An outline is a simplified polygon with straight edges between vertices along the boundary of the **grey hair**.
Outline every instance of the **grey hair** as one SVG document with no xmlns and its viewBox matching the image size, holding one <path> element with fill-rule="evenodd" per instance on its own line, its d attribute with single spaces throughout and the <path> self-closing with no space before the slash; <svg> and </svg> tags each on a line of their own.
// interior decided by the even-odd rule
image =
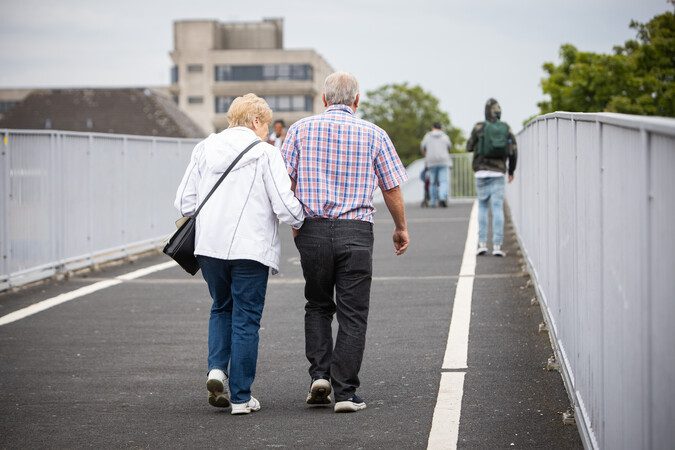
<svg viewBox="0 0 675 450">
<path fill-rule="evenodd" d="M 324 93 L 326 101 L 328 105 L 341 104 L 351 106 L 355 100 L 357 95 L 359 92 L 359 85 L 357 79 L 351 73 L 345 72 L 336 72 L 331 74 L 325 79 L 324 86 Z"/>
</svg>

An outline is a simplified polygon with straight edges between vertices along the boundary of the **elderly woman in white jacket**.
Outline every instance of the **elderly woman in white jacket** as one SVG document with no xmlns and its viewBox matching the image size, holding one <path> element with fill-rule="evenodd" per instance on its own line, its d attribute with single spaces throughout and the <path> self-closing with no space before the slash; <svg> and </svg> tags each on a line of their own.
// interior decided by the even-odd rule
<svg viewBox="0 0 675 450">
<path fill-rule="evenodd" d="M 278 271 L 280 244 L 278 232 L 279 220 L 297 229 L 302 226 L 304 216 L 301 205 L 291 190 L 291 182 L 279 150 L 266 142 L 272 111 L 264 100 L 251 93 L 234 99 L 227 114 L 229 128 L 217 134 L 212 134 L 195 147 L 189 165 L 178 189 L 175 204 L 183 216 L 191 216 L 222 174 L 242 151 L 256 140 L 260 141 L 246 153 L 216 190 L 197 217 L 195 252 L 213 300 L 208 329 L 208 370 L 207 387 L 209 404 L 218 407 L 232 406 L 231 414 L 246 414 L 260 409 L 260 402 L 250 395 L 256 370 L 260 322 L 264 304 L 269 270 Z"/>
</svg>

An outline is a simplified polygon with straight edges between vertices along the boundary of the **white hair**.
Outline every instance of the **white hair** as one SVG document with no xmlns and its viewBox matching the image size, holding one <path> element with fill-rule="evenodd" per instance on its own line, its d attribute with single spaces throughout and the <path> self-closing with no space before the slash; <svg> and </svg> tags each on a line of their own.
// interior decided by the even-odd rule
<svg viewBox="0 0 675 450">
<path fill-rule="evenodd" d="M 345 72 L 336 72 L 331 74 L 325 79 L 324 86 L 324 93 L 327 105 L 340 104 L 351 106 L 355 100 L 359 92 L 359 87 L 357 79 L 351 73 Z"/>
</svg>

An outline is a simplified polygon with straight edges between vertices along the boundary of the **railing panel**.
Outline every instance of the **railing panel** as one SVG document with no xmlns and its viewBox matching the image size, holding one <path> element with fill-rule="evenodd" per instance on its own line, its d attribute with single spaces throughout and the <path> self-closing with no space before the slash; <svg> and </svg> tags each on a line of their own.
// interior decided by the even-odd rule
<svg viewBox="0 0 675 450">
<path fill-rule="evenodd" d="M 189 160 L 190 152 L 197 141 L 190 139 L 168 139 L 147 137 L 51 131 L 17 130 L 0 130 L 3 151 L 0 169 L 2 192 L 0 204 L 4 216 L 0 224 L 0 250 L 4 256 L 0 262 L 0 290 L 73 269 L 157 246 L 173 229 L 173 222 L 178 215 L 172 206 L 175 190 Z"/>
<path fill-rule="evenodd" d="M 675 314 L 675 238 L 672 231 L 675 218 L 673 195 L 675 189 L 675 120 L 608 114 L 553 113 L 536 119 L 519 134 L 519 175 L 507 191 L 507 198 L 527 262 L 534 278 L 565 382 L 577 413 L 577 421 L 586 446 L 600 448 L 667 448 L 675 439 L 675 359 L 673 351 Z"/>
<path fill-rule="evenodd" d="M 50 210 L 48 206 L 52 198 L 50 190 L 53 173 L 50 169 L 50 155 L 52 140 L 51 135 L 34 135 L 21 134 L 9 136 L 10 157 L 9 214 L 8 220 L 9 272 L 20 272 L 52 259 Z"/>
<path fill-rule="evenodd" d="M 601 159 L 602 153 L 598 149 L 600 126 L 597 122 L 582 122 L 576 121 L 576 163 L 570 169 L 576 172 L 576 194 L 577 202 L 575 227 L 577 231 L 576 249 L 577 259 L 575 267 L 576 279 L 576 293 L 578 300 L 579 365 L 575 372 L 575 381 L 578 389 L 589 394 L 583 399 L 584 407 L 588 413 L 593 424 L 601 423 L 604 383 L 602 377 L 604 363 L 603 338 L 602 265 L 602 244 Z M 601 436 L 596 436 L 601 443 Z"/>
<path fill-rule="evenodd" d="M 675 342 L 675 309 L 673 305 L 675 297 L 675 240 L 673 236 L 675 220 L 675 171 L 675 137 L 654 135 L 651 139 L 650 168 L 650 203 L 651 209 L 649 217 L 650 235 L 650 252 L 648 285 L 651 290 L 650 295 L 652 300 L 649 313 L 651 324 L 649 338 L 652 344 L 650 353 L 651 363 L 649 369 L 651 392 L 650 400 L 653 407 L 651 413 L 652 423 L 648 431 L 653 438 L 652 444 L 653 448 L 669 448 L 675 441 L 675 400 L 673 396 L 675 357 L 673 346 Z"/>
<path fill-rule="evenodd" d="M 59 197 L 55 202 L 64 213 L 60 216 L 62 227 L 62 239 L 60 243 L 59 258 L 67 255 L 73 257 L 90 254 L 93 250 L 92 241 L 91 203 L 90 180 L 91 175 L 90 170 L 92 157 L 90 146 L 90 138 L 85 135 L 63 135 L 60 140 L 60 145 L 57 171 L 61 174 L 59 186 Z"/>
<path fill-rule="evenodd" d="M 646 398 L 642 376 L 646 361 L 643 335 L 635 335 L 635 330 L 644 330 L 645 307 L 648 299 L 643 297 L 643 285 L 646 281 L 642 275 L 642 268 L 646 262 L 645 244 L 647 235 L 647 208 L 646 153 L 641 143 L 639 130 L 633 130 L 610 125 L 603 125 L 603 161 L 603 285 L 605 328 L 605 355 L 621 355 L 605 358 L 606 388 L 605 404 L 606 418 L 606 445 L 610 448 L 642 448 L 643 430 L 637 417 L 642 418 L 645 411 L 641 400 Z M 626 404 L 631 405 L 630 409 L 621 407 Z"/>
</svg>

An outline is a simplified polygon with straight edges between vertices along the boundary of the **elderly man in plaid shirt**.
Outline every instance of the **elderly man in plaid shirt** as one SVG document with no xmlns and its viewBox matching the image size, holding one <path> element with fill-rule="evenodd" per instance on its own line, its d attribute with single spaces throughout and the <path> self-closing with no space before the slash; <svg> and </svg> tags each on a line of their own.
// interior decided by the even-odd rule
<svg viewBox="0 0 675 450">
<path fill-rule="evenodd" d="M 334 412 L 354 412 L 365 408 L 367 404 L 355 393 L 360 384 L 358 375 L 364 353 L 372 274 L 373 232 L 373 194 L 378 184 L 382 191 L 385 203 L 394 220 L 393 244 L 396 256 L 406 252 L 409 241 L 403 201 L 399 186 L 408 176 L 387 133 L 375 125 L 355 116 L 359 101 L 358 83 L 353 74 L 338 72 L 326 77 L 322 102 L 327 108 L 325 113 L 300 120 L 289 128 L 282 150 L 297 198 L 303 204 L 306 217 L 303 227 L 296 233 L 295 242 L 300 254 L 305 282 L 305 326 L 306 356 L 310 364 L 311 383 L 306 402 L 311 405 L 331 405 L 331 389 L 335 397 Z M 332 320 L 336 312 L 339 326 L 336 342 L 332 338 Z"/>
</svg>

